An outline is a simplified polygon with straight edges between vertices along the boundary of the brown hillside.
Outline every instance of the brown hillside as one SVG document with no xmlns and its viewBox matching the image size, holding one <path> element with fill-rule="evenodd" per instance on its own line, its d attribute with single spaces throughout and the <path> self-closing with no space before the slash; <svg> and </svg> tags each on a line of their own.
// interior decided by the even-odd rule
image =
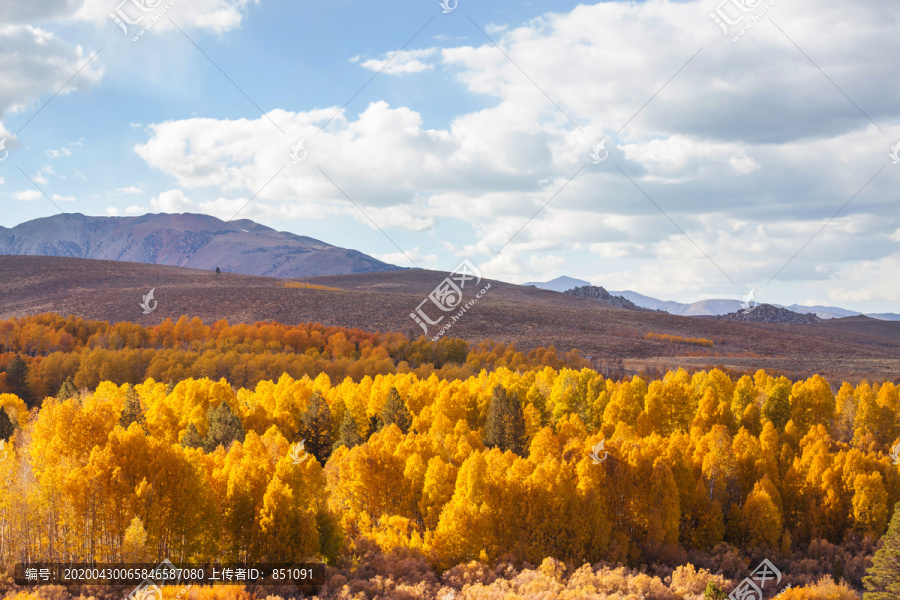
<svg viewBox="0 0 900 600">
<path fill-rule="evenodd" d="M 900 378 L 900 322 L 876 321 L 862 317 L 801 326 L 727 321 L 623 309 L 556 292 L 492 281 L 491 288 L 446 335 L 477 341 L 483 339 L 515 343 L 522 350 L 551 344 L 564 351 L 574 347 L 595 358 L 625 358 L 627 366 L 723 365 L 744 370 L 763 368 L 799 375 L 822 371 L 831 378 Z M 152 324 L 182 315 L 197 316 L 208 322 L 225 319 L 232 323 L 273 320 L 288 324 L 311 321 L 370 330 L 412 332 L 420 336 L 421 330 L 409 315 L 447 274 L 422 270 L 315 277 L 301 280 L 341 290 L 284 288 L 277 279 L 146 264 L 52 257 L 0 256 L 0 319 L 49 312 L 94 319 Z M 713 348 L 643 339 L 648 332 L 713 340 Z M 151 288 L 155 288 L 156 310 L 145 316 L 138 304 Z"/>
</svg>

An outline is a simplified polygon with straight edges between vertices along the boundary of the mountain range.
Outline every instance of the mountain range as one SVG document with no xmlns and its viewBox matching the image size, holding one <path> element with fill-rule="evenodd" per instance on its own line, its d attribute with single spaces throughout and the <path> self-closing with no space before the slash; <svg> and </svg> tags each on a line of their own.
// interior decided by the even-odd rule
<svg viewBox="0 0 900 600">
<path fill-rule="evenodd" d="M 720 316 L 736 312 L 744 308 L 741 302 L 735 299 L 705 299 L 690 303 L 662 300 L 641 294 L 630 290 L 616 291 L 609 290 L 610 295 L 623 297 L 639 307 L 664 311 L 674 315 L 691 316 Z M 773 305 L 799 313 L 811 313 L 822 319 L 839 318 L 862 315 L 863 313 L 842 308 L 818 305 L 808 306 L 793 304 L 787 306 Z M 591 286 L 591 282 L 566 276 L 561 276 L 546 282 L 531 282 L 523 284 L 541 289 L 563 292 L 578 287 Z M 875 313 L 865 315 L 877 319 L 893 321 L 900 321 L 900 314 L 892 313 Z"/>
<path fill-rule="evenodd" d="M 226 222 L 209 215 L 185 213 L 179 214 L 149 214 L 133 217 L 95 217 L 73 212 L 28 221 L 11 228 L 0 227 L 0 255 L 25 255 L 101 259 L 178 266 L 210 270 L 218 268 L 225 272 L 286 278 L 392 271 L 401 269 L 355 250 L 337 247 L 313 238 L 275 230 L 246 219 Z"/>
</svg>

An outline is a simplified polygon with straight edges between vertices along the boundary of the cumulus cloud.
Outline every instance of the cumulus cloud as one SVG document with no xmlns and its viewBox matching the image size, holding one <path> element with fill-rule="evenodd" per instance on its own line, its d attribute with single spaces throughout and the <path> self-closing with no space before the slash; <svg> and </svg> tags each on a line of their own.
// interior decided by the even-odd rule
<svg viewBox="0 0 900 600">
<path fill-rule="evenodd" d="M 416 73 L 434 69 L 434 61 L 426 62 L 440 54 L 438 47 L 418 50 L 404 50 L 389 52 L 376 59 L 363 60 L 359 57 L 353 57 L 352 62 L 359 62 L 362 67 L 376 72 L 381 71 L 389 75 Z"/>
<path fill-rule="evenodd" d="M 92 53 L 81 46 L 72 46 L 47 31 L 28 25 L 7 25 L 0 26 L 0 113 L 13 113 L 32 108 L 44 94 L 52 94 L 59 90 L 62 95 L 91 88 L 101 80 L 104 70 L 97 57 L 85 66 Z M 71 76 L 84 66 L 76 78 Z"/>
<path fill-rule="evenodd" d="M 151 199 L 151 206 L 155 211 L 169 213 L 176 213 L 187 212 L 195 207 L 194 203 L 190 199 L 186 197 L 182 190 L 178 189 L 173 189 L 161 193 L 157 196 Z"/>
<path fill-rule="evenodd" d="M 39 191 L 35 190 L 26 190 L 15 193 L 15 196 L 17 201 L 31 201 L 39 198 L 43 195 Z"/>
<path fill-rule="evenodd" d="M 223 32 L 239 27 L 249 6 L 258 4 L 259 0 L 118 0 L 112 2 L 108 0 L 30 0 L 26 2 L 7 2 L 0 4 L 0 22 L 27 23 L 42 21 L 81 21 L 116 28 L 109 13 L 116 12 L 134 22 L 140 18 L 148 20 L 159 14 L 172 18 L 183 27 L 207 29 L 216 32 Z M 152 25 L 154 30 L 172 28 L 168 18 L 160 18 Z M 140 25 L 131 25 L 132 30 L 139 29 Z"/>
<path fill-rule="evenodd" d="M 491 276 L 523 281 L 571 267 L 573 250 L 603 266 L 583 275 L 621 287 L 689 291 L 729 282 L 766 280 L 809 241 L 809 245 L 779 274 L 783 280 L 825 282 L 842 275 L 834 260 L 883 260 L 893 255 L 899 223 L 891 204 L 900 171 L 883 170 L 888 149 L 900 136 L 900 116 L 894 102 L 900 87 L 893 58 L 900 49 L 895 22 L 873 5 L 850 10 L 835 0 L 781 4 L 772 16 L 836 83 L 831 82 L 770 21 L 759 22 L 738 44 L 729 41 L 709 18 L 709 2 L 652 0 L 641 3 L 601 3 L 543 16 L 521 25 L 491 27 L 490 34 L 512 61 L 483 38 L 453 47 L 409 49 L 398 54 L 382 72 L 387 75 L 445 70 L 471 95 L 490 99 L 487 107 L 458 114 L 440 128 L 427 127 L 417 107 L 393 106 L 376 99 L 356 115 L 343 111 L 319 134 L 338 107 L 302 111 L 277 109 L 268 113 L 287 133 L 281 138 L 265 119 L 184 119 L 149 125 L 149 139 L 134 149 L 151 166 L 170 176 L 182 189 L 206 189 L 224 197 L 203 205 L 224 213 L 258 192 L 245 215 L 347 214 L 371 227 L 347 196 L 381 227 L 423 233 L 450 223 L 469 232 L 452 245 L 458 253 L 481 258 Z M 301 138 L 306 140 L 307 161 L 295 166 L 286 159 L 289 148 Z M 375 59 L 355 58 L 362 68 L 378 71 L 394 53 L 386 52 Z M 600 139 L 607 139 L 608 160 L 594 165 L 589 152 Z M 839 20 L 843 26 L 830 37 L 820 31 Z"/>
</svg>

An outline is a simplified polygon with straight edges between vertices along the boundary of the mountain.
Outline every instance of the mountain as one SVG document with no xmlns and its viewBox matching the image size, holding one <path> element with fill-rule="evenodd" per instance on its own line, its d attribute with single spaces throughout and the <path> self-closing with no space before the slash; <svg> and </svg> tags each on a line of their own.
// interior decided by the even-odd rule
<svg viewBox="0 0 900 600">
<path fill-rule="evenodd" d="M 760 304 L 748 312 L 741 310 L 721 316 L 718 318 L 731 320 L 767 323 L 773 323 L 797 325 L 807 325 L 820 323 L 824 320 L 812 313 L 798 313 L 783 307 L 767 304 Z"/>
<path fill-rule="evenodd" d="M 591 283 L 587 281 L 566 276 L 560 276 L 550 281 L 544 282 L 529 282 L 522 285 L 527 286 L 533 286 L 540 289 L 562 292 L 578 287 L 591 286 Z"/>
<path fill-rule="evenodd" d="M 601 303 L 623 308 L 634 310 L 642 309 L 629 300 L 621 296 L 612 295 L 602 287 L 591 286 L 589 285 L 566 290 L 564 294 L 580 297 L 588 298 Z"/>
<path fill-rule="evenodd" d="M 208 215 L 186 213 L 178 214 L 149 214 L 137 217 L 95 217 L 72 213 L 32 220 L 10 228 L 0 227 L 0 255 L 26 255 L 100 259 L 190 267 L 198 269 L 214 270 L 218 267 L 225 272 L 285 278 L 389 271 L 401 269 L 354 250 L 340 248 L 312 238 L 275 230 L 246 219 L 226 222 Z"/>
<path fill-rule="evenodd" d="M 825 372 L 829 381 L 894 380 L 900 376 L 900 322 L 877 321 L 863 316 L 824 320 L 812 325 L 774 325 L 713 318 L 690 318 L 648 310 L 626 310 L 572 295 L 484 279 L 476 287 L 465 286 L 462 303 L 475 299 L 476 291 L 491 286 L 451 327 L 445 337 L 461 338 L 474 343 L 488 340 L 511 345 L 524 352 L 552 344 L 563 354 L 574 347 L 593 360 L 624 360 L 630 376 L 645 369 L 708 368 L 714 365 L 752 374 L 761 367 L 790 377 Z M 312 323 L 410 335 L 417 338 L 424 332 L 410 315 L 449 274 L 421 269 L 302 278 L 311 286 L 287 287 L 281 279 L 145 263 L 38 256 L 0 256 L 0 320 L 49 312 L 111 322 L 128 321 L 148 326 L 196 316 L 209 325 L 222 318 L 233 324 L 272 321 L 287 324 Z M 714 340 L 713 347 L 700 347 L 663 339 L 647 339 L 647 333 Z M 147 315 L 141 301 L 152 288 L 158 307 Z M 426 329 L 430 339 L 457 313 L 444 312 L 443 321 Z M 441 311 L 430 301 L 422 308 L 433 319 L 440 318 Z"/>
<path fill-rule="evenodd" d="M 623 291 L 609 291 L 610 294 L 621 296 L 631 301 L 640 307 L 666 311 L 672 314 L 686 316 L 719 316 L 743 310 L 743 306 L 739 300 L 719 299 L 706 299 L 691 303 L 684 303 L 673 301 L 664 301 L 629 290 Z M 818 305 L 808 306 L 793 304 L 788 306 L 772 305 L 802 314 L 813 314 L 822 319 L 842 318 L 862 315 L 862 313 L 842 308 Z M 866 315 L 875 319 L 893 321 L 900 320 L 900 314 L 890 313 L 875 313 Z"/>
</svg>

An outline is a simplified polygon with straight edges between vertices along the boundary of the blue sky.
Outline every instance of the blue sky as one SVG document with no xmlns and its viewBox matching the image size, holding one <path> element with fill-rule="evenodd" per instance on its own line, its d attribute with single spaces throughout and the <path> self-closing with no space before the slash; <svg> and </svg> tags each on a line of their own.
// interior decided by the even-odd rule
<svg viewBox="0 0 900 600">
<path fill-rule="evenodd" d="M 8 226 L 61 211 L 125 216 L 150 212 L 205 212 L 224 219 L 243 218 L 365 252 L 397 265 L 449 270 L 467 257 L 489 277 L 519 283 L 567 274 L 612 289 L 629 289 L 665 299 L 739 298 L 753 287 L 760 302 L 837 305 L 866 312 L 899 312 L 900 228 L 896 192 L 900 168 L 889 155 L 900 139 L 898 16 L 875 3 L 747 0 L 584 4 L 570 3 L 466 2 L 444 15 L 437 1 L 378 3 L 351 1 L 179 0 L 135 43 L 108 17 L 120 0 L 37 0 L 0 11 L 0 127 L 9 155 L 0 165 L 0 225 Z M 170 1 L 145 0 L 145 12 L 127 3 L 124 14 L 151 19 Z M 303 139 L 305 160 L 293 164 L 289 150 Z M 726 36 L 709 13 L 732 21 Z"/>
</svg>

